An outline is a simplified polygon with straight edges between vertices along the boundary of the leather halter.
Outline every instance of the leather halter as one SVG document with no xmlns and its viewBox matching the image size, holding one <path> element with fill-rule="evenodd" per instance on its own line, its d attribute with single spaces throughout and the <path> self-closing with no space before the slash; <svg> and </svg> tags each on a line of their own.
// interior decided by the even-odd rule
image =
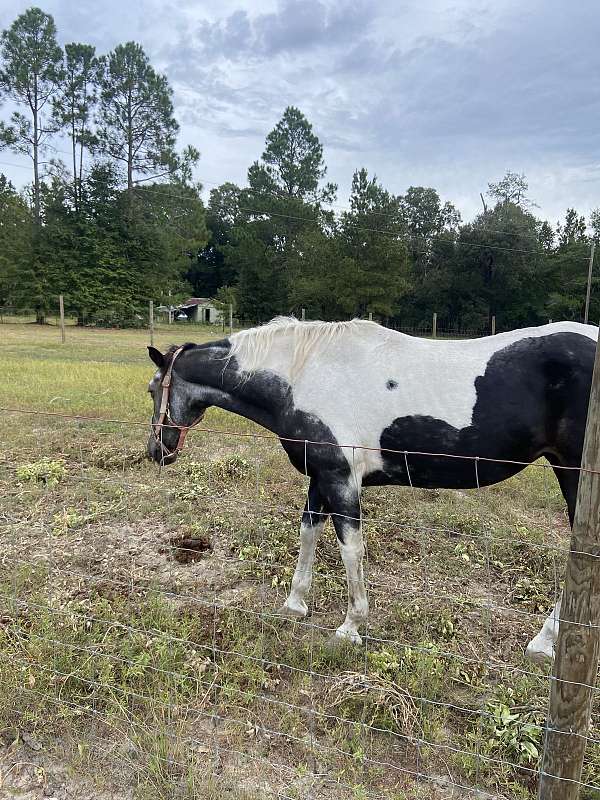
<svg viewBox="0 0 600 800">
<path fill-rule="evenodd" d="M 189 430 L 201 421 L 204 415 L 204 411 L 194 422 L 187 426 L 175 424 L 169 415 L 171 381 L 174 363 L 176 359 L 185 348 L 179 347 L 175 351 L 161 382 L 162 393 L 158 421 L 152 424 L 152 431 L 156 442 L 160 445 L 162 452 L 162 457 L 178 454 L 183 448 L 186 436 Z M 173 451 L 169 452 L 162 441 L 162 431 L 164 427 L 174 428 L 179 430 L 179 436 L 176 447 Z"/>
</svg>

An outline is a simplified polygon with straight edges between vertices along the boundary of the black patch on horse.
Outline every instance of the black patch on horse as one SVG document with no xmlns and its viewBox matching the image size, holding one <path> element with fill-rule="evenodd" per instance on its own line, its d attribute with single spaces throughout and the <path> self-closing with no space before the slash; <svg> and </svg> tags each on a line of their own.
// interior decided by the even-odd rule
<svg viewBox="0 0 600 800">
<path fill-rule="evenodd" d="M 382 450 L 415 451 L 472 457 L 464 458 L 382 452 L 383 470 L 365 477 L 364 484 L 398 483 L 426 488 L 473 488 L 492 484 L 509 477 L 522 469 L 520 465 L 473 461 L 477 457 L 529 463 L 546 454 L 552 463 L 567 466 L 578 466 L 580 462 L 596 343 L 576 333 L 557 333 L 542 337 L 522 339 L 498 351 L 490 358 L 484 374 L 475 380 L 476 400 L 470 425 L 459 430 L 442 420 L 422 415 L 399 417 L 381 433 L 380 444 Z M 557 472 L 562 488 L 565 481 Z"/>
</svg>

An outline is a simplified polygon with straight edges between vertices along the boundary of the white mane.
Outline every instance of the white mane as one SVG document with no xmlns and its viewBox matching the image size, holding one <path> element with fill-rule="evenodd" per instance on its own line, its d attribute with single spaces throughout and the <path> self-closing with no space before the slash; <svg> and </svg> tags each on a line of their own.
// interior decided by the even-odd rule
<svg viewBox="0 0 600 800">
<path fill-rule="evenodd" d="M 230 337 L 231 346 L 230 357 L 236 357 L 246 373 L 257 371 L 264 366 L 275 344 L 284 343 L 284 337 L 291 346 L 291 363 L 287 365 L 291 377 L 297 377 L 304 367 L 309 356 L 317 355 L 333 341 L 346 336 L 356 334 L 363 336 L 382 328 L 376 322 L 357 319 L 343 322 L 300 321 L 293 317 L 278 316 L 264 325 L 239 332 Z"/>
</svg>

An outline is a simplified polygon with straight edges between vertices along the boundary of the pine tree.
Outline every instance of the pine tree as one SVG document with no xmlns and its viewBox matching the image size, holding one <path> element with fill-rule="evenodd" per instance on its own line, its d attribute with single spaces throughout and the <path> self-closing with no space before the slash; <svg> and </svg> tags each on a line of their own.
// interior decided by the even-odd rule
<svg viewBox="0 0 600 800">
<path fill-rule="evenodd" d="M 94 138 L 91 126 L 92 112 L 97 99 L 97 61 L 94 47 L 86 44 L 70 43 L 65 46 L 65 79 L 59 94 L 54 97 L 53 106 L 53 114 L 58 126 L 66 130 L 71 141 L 74 204 L 77 211 L 81 201 L 81 184 L 83 172 L 83 158 L 84 150 L 93 144 Z"/>
<path fill-rule="evenodd" d="M 57 92 L 63 76 L 62 61 L 62 52 L 56 40 L 56 29 L 53 18 L 34 6 L 18 17 L 9 28 L 4 31 L 0 38 L 0 54 L 2 61 L 0 72 L 0 91 L 19 105 L 26 107 L 29 116 L 17 111 L 12 114 L 10 125 L 0 122 L 0 146 L 8 147 L 15 152 L 28 155 L 32 158 L 34 175 L 33 187 L 35 223 L 39 225 L 41 221 L 40 200 L 40 154 L 47 142 L 49 135 L 55 131 L 55 126 L 49 113 L 44 116 L 44 110 Z"/>
<path fill-rule="evenodd" d="M 165 76 L 155 71 L 141 45 L 134 42 L 127 42 L 100 59 L 99 82 L 99 103 L 96 117 L 97 131 L 96 149 L 100 153 L 119 162 L 125 169 L 129 196 L 131 201 L 134 184 L 134 174 L 147 175 L 157 170 L 166 174 L 175 169 L 177 161 L 174 149 L 178 125 L 174 117 L 172 91 Z"/>
</svg>

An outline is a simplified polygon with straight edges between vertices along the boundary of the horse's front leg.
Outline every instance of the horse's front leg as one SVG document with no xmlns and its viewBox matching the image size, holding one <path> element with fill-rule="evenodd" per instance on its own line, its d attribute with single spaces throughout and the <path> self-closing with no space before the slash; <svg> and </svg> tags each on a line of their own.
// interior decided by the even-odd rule
<svg viewBox="0 0 600 800">
<path fill-rule="evenodd" d="M 338 540 L 341 555 L 347 575 L 348 601 L 346 617 L 343 623 L 336 631 L 336 636 L 360 644 L 361 640 L 358 630 L 368 619 L 368 599 L 364 581 L 363 564 L 364 550 L 360 504 L 360 491 L 353 485 L 344 485 L 332 488 L 327 494 L 327 502 Z"/>
<path fill-rule="evenodd" d="M 304 511 L 302 515 L 300 534 L 300 549 L 297 563 L 292 581 L 290 593 L 279 612 L 286 616 L 302 618 L 308 614 L 306 599 L 311 586 L 315 551 L 317 540 L 325 524 L 327 516 L 324 510 L 324 502 L 314 479 L 311 479 Z"/>
</svg>

